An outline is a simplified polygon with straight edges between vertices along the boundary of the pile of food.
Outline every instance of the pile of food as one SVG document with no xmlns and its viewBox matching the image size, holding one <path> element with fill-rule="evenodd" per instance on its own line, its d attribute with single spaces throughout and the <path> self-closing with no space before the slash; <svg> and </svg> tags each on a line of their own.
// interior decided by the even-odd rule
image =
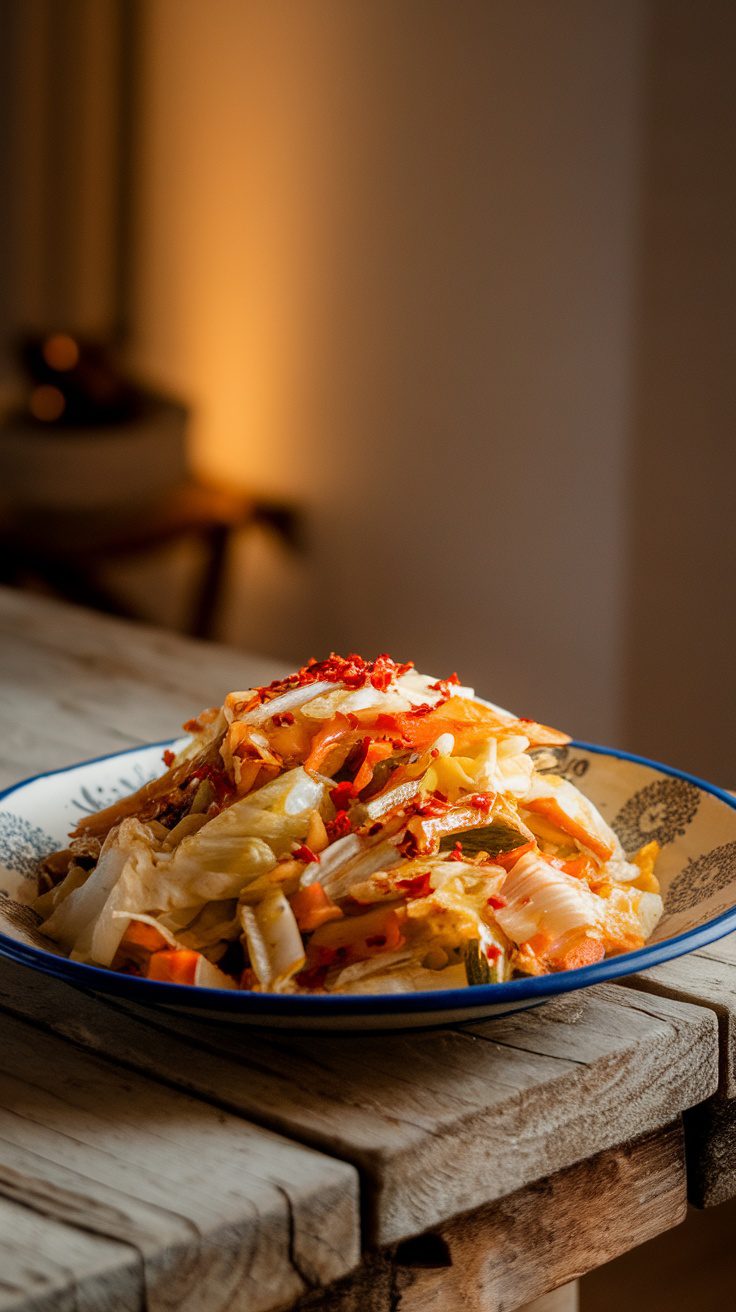
<svg viewBox="0 0 736 1312">
<path fill-rule="evenodd" d="M 68 848 L 42 861 L 36 905 L 45 934 L 76 960 L 160 981 L 259 991 L 381 993 L 474 985 L 574 968 L 642 946 L 663 913 L 654 870 L 656 843 L 628 856 L 600 814 L 573 784 L 540 765 L 539 752 L 567 742 L 568 736 L 480 700 L 453 675 L 436 680 L 382 654 L 375 661 L 332 655 L 266 687 L 235 693 L 183 726 L 192 737 L 178 753 L 164 752 L 165 774 L 78 825 Z"/>
</svg>

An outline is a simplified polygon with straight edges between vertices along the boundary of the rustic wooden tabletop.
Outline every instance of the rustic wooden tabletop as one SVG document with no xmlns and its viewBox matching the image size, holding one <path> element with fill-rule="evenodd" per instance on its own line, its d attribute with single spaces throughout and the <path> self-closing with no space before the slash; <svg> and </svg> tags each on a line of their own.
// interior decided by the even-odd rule
<svg viewBox="0 0 736 1312">
<path fill-rule="evenodd" d="M 0 1312 L 169 1312 L 255 1312 L 292 1307 L 304 1312 L 500 1312 L 528 1305 L 572 1307 L 576 1277 L 682 1221 L 687 1196 L 704 1207 L 736 1194 L 736 945 L 727 941 L 614 986 L 598 987 L 508 1018 L 419 1033 L 343 1036 L 264 1034 L 91 996 L 6 961 L 0 968 Z M 280 670 L 266 659 L 111 620 L 23 594 L 0 592 L 0 788 L 40 770 L 172 735 L 192 711 L 221 700 L 227 690 L 269 680 Z"/>
</svg>

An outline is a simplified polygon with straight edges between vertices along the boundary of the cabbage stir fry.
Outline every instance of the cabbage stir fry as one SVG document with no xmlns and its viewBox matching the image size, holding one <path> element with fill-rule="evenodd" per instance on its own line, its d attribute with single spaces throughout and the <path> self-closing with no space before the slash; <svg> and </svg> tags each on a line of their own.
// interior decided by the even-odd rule
<svg viewBox="0 0 736 1312">
<path fill-rule="evenodd" d="M 574 968 L 642 946 L 663 913 L 655 874 L 656 843 L 629 855 L 597 810 L 570 782 L 537 766 L 538 750 L 565 743 L 568 736 L 480 700 L 456 678 L 434 679 L 382 655 L 374 661 L 333 655 L 268 686 L 228 695 L 222 707 L 206 710 L 183 727 L 191 736 L 180 752 L 164 752 L 166 772 L 138 792 L 79 822 L 67 849 L 42 861 L 36 905 L 44 933 L 74 959 L 155 980 L 210 987 L 278 992 L 384 993 L 482 984 Z"/>
</svg>

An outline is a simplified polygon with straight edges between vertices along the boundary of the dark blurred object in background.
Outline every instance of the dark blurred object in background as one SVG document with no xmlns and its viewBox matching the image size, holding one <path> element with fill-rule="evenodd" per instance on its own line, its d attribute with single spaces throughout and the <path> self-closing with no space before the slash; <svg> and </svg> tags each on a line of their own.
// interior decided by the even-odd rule
<svg viewBox="0 0 736 1312">
<path fill-rule="evenodd" d="M 0 420 L 0 512 L 16 521 L 33 512 L 85 515 L 101 510 L 121 513 L 151 502 L 189 477 L 186 432 L 188 414 L 185 405 L 134 383 L 124 372 L 111 345 L 63 332 L 24 335 L 18 351 L 24 375 L 15 389 L 19 398 Z M 84 524 L 80 518 L 74 535 L 79 543 L 84 539 Z"/>
<path fill-rule="evenodd" d="M 88 427 L 110 425 L 133 419 L 141 408 L 141 394 L 123 374 L 110 346 L 102 342 L 82 339 L 69 332 L 27 335 L 20 341 L 19 356 L 27 384 L 27 414 L 42 424 L 52 423 L 62 427 Z"/>
</svg>

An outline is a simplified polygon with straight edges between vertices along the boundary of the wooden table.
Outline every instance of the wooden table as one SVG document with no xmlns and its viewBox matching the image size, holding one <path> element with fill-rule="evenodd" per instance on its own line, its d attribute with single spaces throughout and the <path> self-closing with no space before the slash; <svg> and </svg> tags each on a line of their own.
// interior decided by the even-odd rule
<svg viewBox="0 0 736 1312">
<path fill-rule="evenodd" d="M 727 941 L 622 985 L 599 987 L 506 1019 L 405 1035 L 272 1035 L 157 1012 L 84 994 L 8 962 L 0 965 L 0 1312 L 170 1312 L 263 1312 L 278 1308 L 337 1312 L 502 1312 L 539 1300 L 537 1309 L 575 1305 L 575 1277 L 682 1221 L 687 1195 L 705 1206 L 736 1194 L 736 946 Z M 0 786 L 42 769 L 174 734 L 182 720 L 231 688 L 264 681 L 279 672 L 274 662 L 111 620 L 17 593 L 0 591 Z"/>
</svg>

